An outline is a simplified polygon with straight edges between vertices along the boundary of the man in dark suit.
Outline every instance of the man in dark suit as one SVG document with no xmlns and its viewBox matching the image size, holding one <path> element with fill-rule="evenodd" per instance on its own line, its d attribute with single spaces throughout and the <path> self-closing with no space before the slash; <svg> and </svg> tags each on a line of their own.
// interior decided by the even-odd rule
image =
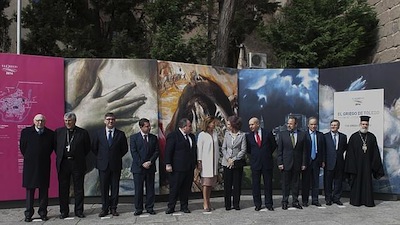
<svg viewBox="0 0 400 225">
<path fill-rule="evenodd" d="M 64 115 L 64 120 L 65 126 L 60 128 L 56 129 L 55 134 L 56 160 L 56 164 L 58 173 L 59 189 L 60 213 L 61 213 L 60 218 L 63 219 L 69 217 L 69 200 L 71 175 L 73 180 L 74 188 L 75 205 L 74 212 L 77 217 L 82 218 L 86 217 L 83 213 L 84 209 L 83 207 L 84 203 L 84 179 L 86 168 L 86 155 L 90 152 L 91 146 L 89 135 L 87 131 L 75 125 L 76 123 L 76 114 L 69 112 Z"/>
<path fill-rule="evenodd" d="M 158 139 L 156 135 L 150 133 L 151 127 L 150 122 L 147 118 L 143 118 L 139 120 L 140 132 L 133 134 L 130 138 L 130 151 L 132 156 L 132 160 L 131 171 L 133 175 L 134 179 L 135 193 L 135 210 L 134 215 L 137 216 L 143 214 L 143 203 L 144 187 L 144 183 L 146 183 L 146 200 L 145 207 L 147 212 L 152 215 L 156 214 L 153 208 L 155 200 L 155 192 L 154 188 L 155 184 L 156 161 L 159 155 Z"/>
<path fill-rule="evenodd" d="M 342 184 L 344 176 L 344 171 L 345 165 L 344 154 L 347 149 L 347 136 L 344 134 L 338 131 L 340 127 L 340 122 L 337 120 L 332 120 L 330 123 L 330 132 L 324 134 L 325 141 L 326 147 L 326 160 L 324 174 L 325 181 L 324 188 L 326 205 L 332 205 L 332 201 L 338 205 L 344 205 L 340 200 L 342 192 Z M 333 187 L 333 193 L 332 190 L 332 185 Z"/>
<path fill-rule="evenodd" d="M 302 173 L 302 203 L 303 207 L 308 207 L 309 204 L 308 199 L 309 201 L 310 189 L 312 198 L 311 204 L 317 206 L 321 206 L 318 199 L 319 191 L 319 180 L 320 168 L 325 166 L 325 141 L 323 133 L 317 131 L 318 125 L 318 119 L 315 117 L 310 117 L 308 120 L 308 137 L 310 145 L 309 154 L 309 163 L 306 168 Z"/>
<path fill-rule="evenodd" d="M 268 132 L 260 127 L 259 119 L 254 117 L 249 120 L 249 127 L 251 132 L 246 135 L 247 148 L 247 152 L 251 155 L 250 164 L 251 162 L 252 180 L 252 189 L 253 199 L 255 206 L 255 211 L 260 211 L 262 206 L 261 193 L 261 188 L 260 184 L 262 175 L 264 183 L 265 206 L 268 210 L 273 211 L 272 188 L 273 162 L 272 154 L 275 150 L 277 146 L 274 137 L 271 132 Z"/>
<path fill-rule="evenodd" d="M 128 149 L 127 139 L 124 132 L 115 128 L 116 119 L 114 113 L 106 113 L 104 118 L 105 128 L 100 129 L 93 134 L 92 149 L 93 152 L 96 156 L 96 167 L 99 171 L 100 185 L 102 206 L 102 210 L 99 215 L 100 218 L 108 215 L 110 209 L 110 211 L 113 216 L 120 216 L 116 209 L 117 209 L 119 191 L 119 187 L 122 165 L 122 157 L 127 153 Z M 111 196 L 108 194 L 111 187 Z"/>
<path fill-rule="evenodd" d="M 174 212 L 177 199 L 180 198 L 180 210 L 185 213 L 189 213 L 191 212 L 188 208 L 188 196 L 191 191 L 192 181 L 193 183 L 194 170 L 196 166 L 197 158 L 197 147 L 194 135 L 191 133 L 192 129 L 192 124 L 186 117 L 178 121 L 178 129 L 168 134 L 166 142 L 165 158 L 166 170 L 169 174 L 169 181 L 170 189 L 168 207 L 165 214 L 170 214 Z"/>
<path fill-rule="evenodd" d="M 54 132 L 46 127 L 45 126 L 46 120 L 43 114 L 37 114 L 33 120 L 34 125 L 23 129 L 21 132 L 20 143 L 20 150 L 24 158 L 23 167 L 23 184 L 22 186 L 26 188 L 26 199 L 25 222 L 31 222 L 34 211 L 33 207 L 35 190 L 37 187 L 39 190 L 39 208 L 38 213 L 43 221 L 47 221 L 48 192 L 50 177 L 51 154 L 54 148 Z"/>
<path fill-rule="evenodd" d="M 299 187 L 299 181 L 300 173 L 306 169 L 306 165 L 308 165 L 309 145 L 308 141 L 307 134 L 297 129 L 297 117 L 289 116 L 287 123 L 287 130 L 280 132 L 278 140 L 277 159 L 278 168 L 282 171 L 282 190 L 283 194 L 282 205 L 282 209 L 287 210 L 288 208 L 288 201 L 290 190 L 292 190 L 292 206 L 299 209 L 302 209 L 302 207 L 299 203 L 298 199 Z"/>
</svg>

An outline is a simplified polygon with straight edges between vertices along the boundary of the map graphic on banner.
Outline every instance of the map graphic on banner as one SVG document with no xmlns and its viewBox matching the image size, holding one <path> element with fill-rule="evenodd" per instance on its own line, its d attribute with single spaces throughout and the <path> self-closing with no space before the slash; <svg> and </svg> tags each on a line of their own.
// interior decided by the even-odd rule
<svg viewBox="0 0 400 225">
<path fill-rule="evenodd" d="M 384 89 L 374 89 L 372 90 L 353 91 L 345 92 L 334 92 L 334 118 L 340 120 L 340 131 L 346 134 L 348 138 L 355 132 L 359 130 L 360 116 L 370 116 L 369 131 L 373 133 L 376 136 L 382 160 L 383 158 L 383 146 L 384 104 Z"/>
<path fill-rule="evenodd" d="M 33 126 L 33 117 L 40 112 L 46 116 L 46 127 L 53 130 L 63 125 L 64 103 L 64 60 L 61 58 L 6 54 L 0 54 L 0 147 L 0 171 L 7 171 L 0 174 L 0 180 L 7 183 L 0 186 L 0 201 L 25 199 L 26 195 L 25 190 L 22 186 L 22 178 L 24 158 L 19 149 L 19 142 L 21 130 L 29 126 Z M 58 190 L 58 186 L 55 165 L 55 159 L 52 155 L 51 176 L 49 194 L 50 197 L 57 197 Z"/>
</svg>

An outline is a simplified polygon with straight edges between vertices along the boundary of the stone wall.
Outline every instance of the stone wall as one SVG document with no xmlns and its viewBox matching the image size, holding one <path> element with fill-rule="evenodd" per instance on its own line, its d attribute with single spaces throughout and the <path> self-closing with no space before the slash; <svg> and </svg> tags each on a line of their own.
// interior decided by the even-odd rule
<svg viewBox="0 0 400 225">
<path fill-rule="evenodd" d="M 367 2 L 374 8 L 377 13 L 377 16 L 379 20 L 379 26 L 378 43 L 376 48 L 372 55 L 372 63 L 385 63 L 389 62 L 400 61 L 400 0 L 368 0 Z"/>
</svg>

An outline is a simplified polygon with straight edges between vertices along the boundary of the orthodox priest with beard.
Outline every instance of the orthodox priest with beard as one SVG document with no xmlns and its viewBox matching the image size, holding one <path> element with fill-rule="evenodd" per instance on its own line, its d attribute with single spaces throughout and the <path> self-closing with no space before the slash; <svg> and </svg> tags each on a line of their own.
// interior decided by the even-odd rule
<svg viewBox="0 0 400 225">
<path fill-rule="evenodd" d="M 376 179 L 379 179 L 384 176 L 384 171 L 380 154 L 375 135 L 368 131 L 370 116 L 360 116 L 360 130 L 352 134 L 349 140 L 345 161 L 345 173 L 349 174 L 351 190 L 350 197 L 350 204 L 354 206 L 359 206 L 364 205 L 368 207 L 372 207 L 375 206 L 373 195 L 372 176 Z"/>
</svg>

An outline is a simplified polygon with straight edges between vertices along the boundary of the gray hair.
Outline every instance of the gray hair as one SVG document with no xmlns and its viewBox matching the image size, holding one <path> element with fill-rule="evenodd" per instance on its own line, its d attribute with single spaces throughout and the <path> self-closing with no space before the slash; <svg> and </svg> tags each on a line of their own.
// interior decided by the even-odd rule
<svg viewBox="0 0 400 225">
<path fill-rule="evenodd" d="M 64 119 L 71 119 L 75 121 L 76 121 L 76 114 L 72 112 L 68 112 L 64 114 Z"/>
</svg>

